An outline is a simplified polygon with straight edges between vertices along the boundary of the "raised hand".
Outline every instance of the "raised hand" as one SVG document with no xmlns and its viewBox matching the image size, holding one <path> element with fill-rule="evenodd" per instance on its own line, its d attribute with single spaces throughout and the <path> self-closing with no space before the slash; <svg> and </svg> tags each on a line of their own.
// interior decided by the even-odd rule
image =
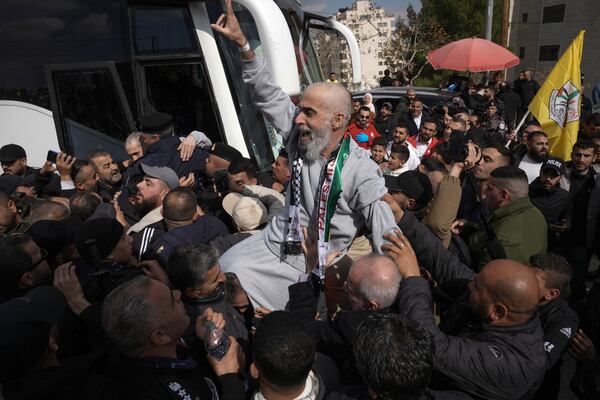
<svg viewBox="0 0 600 400">
<path fill-rule="evenodd" d="M 234 13 L 232 5 L 232 0 L 225 0 L 226 8 L 226 14 L 221 15 L 215 24 L 211 24 L 212 29 L 220 33 L 237 44 L 239 47 L 243 47 L 248 42 Z"/>
</svg>

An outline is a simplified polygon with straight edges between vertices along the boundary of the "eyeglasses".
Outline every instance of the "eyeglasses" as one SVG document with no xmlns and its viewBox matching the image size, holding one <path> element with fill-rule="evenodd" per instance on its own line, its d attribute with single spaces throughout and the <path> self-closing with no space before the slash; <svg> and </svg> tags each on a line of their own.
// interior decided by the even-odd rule
<svg viewBox="0 0 600 400">
<path fill-rule="evenodd" d="M 30 271 L 34 269 L 48 258 L 48 253 L 45 249 L 41 248 L 40 247 L 40 251 L 41 257 L 37 262 L 33 263 L 32 267 L 28 270 Z"/>
</svg>

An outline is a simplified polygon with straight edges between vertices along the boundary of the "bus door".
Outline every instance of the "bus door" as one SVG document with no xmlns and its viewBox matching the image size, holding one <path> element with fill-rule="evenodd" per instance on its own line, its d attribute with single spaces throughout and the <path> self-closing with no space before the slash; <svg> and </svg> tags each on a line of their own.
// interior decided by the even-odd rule
<svg viewBox="0 0 600 400">
<path fill-rule="evenodd" d="M 104 61 L 104 62 L 55 65 L 47 65 L 46 70 L 50 101 L 61 150 L 62 148 L 79 159 L 84 159 L 89 152 L 100 149 L 110 152 L 116 160 L 121 160 L 127 158 L 123 145 L 123 141 L 134 128 L 134 121 L 120 80 L 114 62 Z"/>
<path fill-rule="evenodd" d="M 309 84 L 320 80 L 313 80 L 314 76 L 319 76 L 320 65 L 331 70 L 325 73 L 336 72 L 340 81 L 351 89 L 354 84 L 361 84 L 361 71 L 360 52 L 356 38 L 348 27 L 333 19 L 310 13 L 304 13 L 303 33 L 300 38 L 300 46 L 305 57 L 299 58 L 304 71 L 308 72 L 306 76 Z"/>
<path fill-rule="evenodd" d="M 132 52 L 134 56 L 134 78 L 136 82 L 137 94 L 136 108 L 139 116 L 155 112 L 163 112 L 172 115 L 176 134 L 185 135 L 194 130 L 203 131 L 213 142 L 224 141 L 223 128 L 210 86 L 205 60 L 199 46 L 189 8 L 185 4 L 160 6 L 136 5 L 130 7 L 130 20 L 132 35 Z"/>
</svg>

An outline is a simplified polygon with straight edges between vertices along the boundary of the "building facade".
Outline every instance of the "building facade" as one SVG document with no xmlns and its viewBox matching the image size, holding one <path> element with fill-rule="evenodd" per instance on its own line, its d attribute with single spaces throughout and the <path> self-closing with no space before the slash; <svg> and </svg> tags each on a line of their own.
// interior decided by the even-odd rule
<svg viewBox="0 0 600 400">
<path fill-rule="evenodd" d="M 508 47 L 518 54 L 521 62 L 520 66 L 510 70 L 509 78 L 515 79 L 521 69 L 529 68 L 534 71 L 536 78 L 541 84 L 556 62 L 582 29 L 586 30 L 584 41 L 581 69 L 585 77 L 584 84 L 587 96 L 591 96 L 591 88 L 600 82 L 600 0 L 512 0 L 509 24 L 509 38 Z"/>
<path fill-rule="evenodd" d="M 379 80 L 383 76 L 383 72 L 386 68 L 383 52 L 387 42 L 394 28 L 395 16 L 376 6 L 372 0 L 358 0 L 351 5 L 338 11 L 333 18 L 350 28 L 357 39 L 361 54 L 362 74 L 362 85 L 361 89 L 378 86 Z M 332 56 L 329 65 L 322 66 L 325 73 L 336 72 L 342 82 L 350 82 L 351 72 L 351 61 L 345 43 L 340 45 L 339 54 Z"/>
</svg>

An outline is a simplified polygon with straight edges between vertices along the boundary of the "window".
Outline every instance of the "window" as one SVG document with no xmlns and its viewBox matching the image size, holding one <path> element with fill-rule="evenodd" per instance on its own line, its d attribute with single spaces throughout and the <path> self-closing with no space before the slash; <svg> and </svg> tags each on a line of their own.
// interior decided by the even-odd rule
<svg viewBox="0 0 600 400">
<path fill-rule="evenodd" d="M 378 75 L 382 76 L 383 75 L 383 71 L 379 71 L 378 74 Z"/>
<path fill-rule="evenodd" d="M 193 35 L 194 34 L 188 9 L 184 7 L 135 7 L 132 12 L 132 29 L 134 36 L 134 45 L 136 53 L 140 55 L 172 54 L 185 53 L 197 53 L 197 42 Z"/>
<path fill-rule="evenodd" d="M 383 52 L 378 52 L 378 58 L 383 58 Z"/>
<path fill-rule="evenodd" d="M 378 64 L 380 66 L 384 65 L 383 64 L 383 62 L 379 61 Z"/>
<path fill-rule="evenodd" d="M 525 47 L 520 47 L 519 50 L 519 57 L 520 59 L 524 59 L 525 57 Z"/>
<path fill-rule="evenodd" d="M 522 16 L 522 23 L 526 24 L 528 21 L 528 13 L 523 13 Z"/>
<path fill-rule="evenodd" d="M 539 55 L 539 61 L 554 61 L 558 60 L 559 53 L 560 47 L 559 45 L 551 45 L 549 46 L 540 46 Z"/>
<path fill-rule="evenodd" d="M 340 53 L 339 55 L 339 59 L 342 60 L 346 60 L 348 57 L 346 53 Z"/>
<path fill-rule="evenodd" d="M 64 66 L 52 66 L 51 71 L 51 95 L 55 97 L 57 108 L 56 112 L 60 114 L 61 128 L 66 135 L 65 139 L 74 155 L 78 158 L 83 158 L 94 149 L 101 148 L 114 154 L 116 159 L 125 159 L 121 143 L 133 129 L 133 121 L 113 63 L 103 62 L 94 65 L 82 64 L 69 64 Z"/>
<path fill-rule="evenodd" d="M 544 7 L 542 23 L 552 23 L 563 22 L 565 9 L 565 4 L 560 5 Z"/>
</svg>

